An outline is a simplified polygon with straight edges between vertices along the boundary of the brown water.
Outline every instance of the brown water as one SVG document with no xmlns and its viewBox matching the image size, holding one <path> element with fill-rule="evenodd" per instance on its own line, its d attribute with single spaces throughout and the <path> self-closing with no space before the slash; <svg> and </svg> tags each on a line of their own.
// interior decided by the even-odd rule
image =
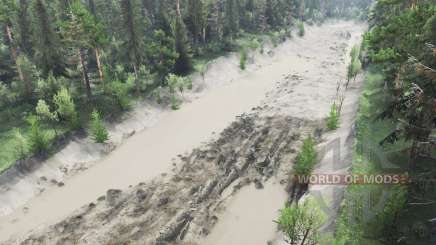
<svg viewBox="0 0 436 245">
<path fill-rule="evenodd" d="M 359 33 L 363 28 L 350 22 L 340 22 L 319 27 L 307 28 L 307 35 L 302 39 L 291 40 L 277 48 L 273 57 L 263 56 L 246 72 L 239 72 L 237 68 L 237 57 L 232 56 L 221 60 L 222 64 L 211 67 L 209 82 L 213 88 L 206 90 L 199 96 L 191 96 L 192 102 L 182 106 L 180 110 L 164 114 L 154 125 L 128 139 L 115 150 L 87 170 L 73 176 L 65 181 L 65 186 L 61 188 L 50 188 L 38 196 L 32 198 L 25 204 L 28 209 L 25 213 L 20 209 L 14 209 L 10 215 L 0 217 L 0 241 L 52 223 L 66 216 L 76 209 L 95 200 L 111 188 L 124 189 L 131 185 L 150 180 L 164 173 L 170 173 L 172 166 L 172 159 L 179 154 L 190 150 L 211 139 L 214 132 L 220 132 L 239 114 L 250 111 L 252 107 L 260 105 L 268 91 L 274 88 L 276 83 L 286 75 L 296 71 L 302 73 L 307 77 L 320 76 L 314 69 L 322 61 L 331 59 L 335 62 L 338 53 L 328 49 L 314 48 L 326 44 L 331 44 L 338 40 L 344 40 L 337 34 L 345 29 Z M 229 213 L 225 214 L 206 244 L 263 244 L 274 235 L 274 228 L 271 224 L 284 200 L 284 194 L 280 185 L 266 185 L 265 190 L 259 192 L 251 189 L 244 189 L 229 205 Z M 317 98 L 314 102 L 309 101 L 315 96 L 308 85 L 298 87 L 295 101 L 291 104 L 283 104 L 284 110 L 297 116 L 315 119 L 324 117 L 330 105 L 332 92 Z M 250 237 L 250 234 L 236 232 L 242 227 L 250 225 L 262 239 Z M 330 89 L 335 87 L 336 81 L 326 81 L 329 85 L 318 89 Z M 264 202 L 255 202 L 251 209 L 243 208 L 252 203 L 252 200 L 268 200 Z M 235 232 L 229 232 L 230 224 L 236 225 Z M 228 74 L 234 81 L 223 82 Z M 332 67 L 332 72 L 339 71 L 342 67 Z M 271 98 L 281 104 L 283 98 Z M 220 85 L 213 85 L 214 77 Z"/>
</svg>

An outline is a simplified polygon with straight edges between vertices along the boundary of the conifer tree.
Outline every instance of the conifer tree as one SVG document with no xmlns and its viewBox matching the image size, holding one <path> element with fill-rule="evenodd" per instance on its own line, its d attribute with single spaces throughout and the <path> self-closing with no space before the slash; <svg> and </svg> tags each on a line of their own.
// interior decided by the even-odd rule
<svg viewBox="0 0 436 245">
<path fill-rule="evenodd" d="M 55 75 L 63 74 L 65 68 L 64 59 L 60 45 L 60 40 L 58 35 L 53 28 L 53 24 L 45 4 L 44 0 L 35 0 L 33 6 L 32 12 L 34 13 L 33 20 L 33 29 L 34 40 L 35 58 L 36 62 L 42 70 L 43 74 L 47 76 L 51 70 Z"/>
<path fill-rule="evenodd" d="M 190 47 L 187 38 L 186 29 L 181 15 L 180 6 L 180 0 L 176 0 L 176 12 L 177 14 L 174 26 L 175 49 L 178 54 L 178 58 L 176 60 L 174 70 L 176 74 L 180 75 L 184 75 L 188 73 L 188 72 L 192 70 L 192 64 L 190 52 Z"/>
<path fill-rule="evenodd" d="M 137 11 L 139 8 L 136 7 L 133 0 L 121 0 L 120 5 L 121 9 L 122 19 L 123 38 L 124 42 L 123 45 L 126 51 L 129 62 L 133 68 L 136 78 L 136 93 L 138 94 L 140 91 L 140 86 L 138 78 L 138 70 L 142 62 L 143 62 L 145 46 L 144 41 L 144 37 L 143 33 L 141 33 L 139 17 Z"/>
</svg>

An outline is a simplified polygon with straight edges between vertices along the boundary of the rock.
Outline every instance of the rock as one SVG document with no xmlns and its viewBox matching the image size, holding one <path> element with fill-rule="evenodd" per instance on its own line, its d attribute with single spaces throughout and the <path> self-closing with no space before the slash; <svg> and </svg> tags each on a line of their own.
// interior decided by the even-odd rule
<svg viewBox="0 0 436 245">
<path fill-rule="evenodd" d="M 58 187 L 62 187 L 65 186 L 64 182 L 58 182 L 57 185 Z"/>
<path fill-rule="evenodd" d="M 121 190 L 111 189 L 107 191 L 106 196 L 106 201 L 109 206 L 115 206 L 117 205 L 122 194 L 122 192 Z"/>
<path fill-rule="evenodd" d="M 157 204 L 158 207 L 160 207 L 168 204 L 169 202 L 169 198 L 167 197 L 163 197 L 161 198 L 160 198 Z"/>
<path fill-rule="evenodd" d="M 147 198 L 148 194 L 145 190 L 141 189 L 139 189 L 136 191 L 136 195 L 138 202 L 142 202 Z"/>
<path fill-rule="evenodd" d="M 260 180 L 256 178 L 254 181 L 255 187 L 257 189 L 263 189 L 264 187 L 264 186 Z"/>
</svg>

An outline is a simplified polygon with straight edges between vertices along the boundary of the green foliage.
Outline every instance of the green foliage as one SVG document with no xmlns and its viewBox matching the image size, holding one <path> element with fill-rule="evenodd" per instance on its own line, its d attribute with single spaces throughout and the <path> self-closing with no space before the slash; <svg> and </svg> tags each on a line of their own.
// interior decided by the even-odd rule
<svg viewBox="0 0 436 245">
<path fill-rule="evenodd" d="M 109 83 L 107 88 L 108 92 L 111 96 L 114 99 L 121 110 L 126 110 L 130 108 L 131 106 L 131 99 L 129 95 L 129 91 L 131 91 L 134 85 L 134 77 L 130 76 L 130 79 L 125 83 L 122 82 L 118 80 L 115 80 L 110 83 Z"/>
<path fill-rule="evenodd" d="M 303 37 L 305 34 L 305 29 L 304 22 L 300 21 L 297 23 L 298 32 L 298 36 Z"/>
<path fill-rule="evenodd" d="M 14 135 L 15 147 L 14 149 L 17 159 L 22 159 L 26 157 L 27 153 L 27 142 L 26 138 L 22 135 L 21 130 L 17 128 L 14 128 Z"/>
<path fill-rule="evenodd" d="M 327 119 L 327 128 L 330 130 L 335 130 L 335 129 L 339 128 L 340 120 L 340 116 L 338 108 L 339 107 L 335 104 L 337 103 L 333 103 L 331 107 L 329 115 Z"/>
<path fill-rule="evenodd" d="M 304 201 L 305 202 L 299 204 L 295 203 L 290 204 L 280 211 L 280 215 L 277 222 L 280 230 L 284 233 L 286 242 L 290 244 L 302 244 L 300 245 L 318 244 L 320 236 L 318 231 L 326 219 L 325 215 L 321 212 L 319 208 L 313 199 L 309 198 Z"/>
<path fill-rule="evenodd" d="M 30 125 L 29 137 L 28 139 L 30 151 L 35 154 L 41 154 L 48 150 L 49 146 L 49 142 L 47 134 L 42 129 L 38 120 L 35 116 L 31 116 L 27 119 Z"/>
<path fill-rule="evenodd" d="M 307 137 L 303 142 L 302 150 L 301 151 L 297 156 L 296 161 L 293 167 L 293 174 L 296 175 L 307 176 L 311 174 L 314 168 L 317 163 L 317 155 L 315 147 L 315 142 L 313 138 L 311 137 Z"/>
<path fill-rule="evenodd" d="M 180 102 L 176 95 L 175 94 L 171 94 L 170 98 L 171 108 L 172 110 L 176 110 L 180 109 Z"/>
<path fill-rule="evenodd" d="M 354 60 L 359 59 L 360 53 L 360 47 L 358 45 L 354 45 L 352 48 L 351 53 L 350 51 L 350 56 L 352 60 Z"/>
<path fill-rule="evenodd" d="M 167 35 L 164 31 L 160 30 L 156 30 L 153 34 L 153 41 L 149 43 L 147 51 L 148 53 L 148 57 L 151 62 L 151 67 L 153 71 L 157 73 L 159 79 L 162 80 L 170 73 L 173 72 L 176 60 L 179 56 L 175 49 L 175 41 L 173 37 Z"/>
<path fill-rule="evenodd" d="M 176 94 L 178 92 L 183 93 L 186 87 L 188 89 L 192 89 L 192 80 L 188 77 L 181 77 L 174 74 L 169 74 L 166 79 L 166 82 L 168 86 L 170 94 L 170 98 L 171 106 L 173 110 L 178 110 L 180 106 L 180 102 Z"/>
<path fill-rule="evenodd" d="M 91 114 L 91 120 L 90 127 L 91 135 L 93 139 L 96 143 L 103 143 L 109 140 L 109 135 L 104 123 L 101 118 L 100 114 L 95 108 Z"/>
<path fill-rule="evenodd" d="M 16 100 L 16 96 L 7 86 L 7 85 L 0 81 L 0 108 L 3 107 L 9 106 L 10 104 Z"/>
<path fill-rule="evenodd" d="M 178 55 L 174 67 L 174 72 L 179 75 L 185 75 L 189 73 L 193 68 L 192 62 L 192 58 L 190 52 L 191 52 L 191 48 L 188 41 L 186 33 L 186 28 L 184 24 L 181 16 L 177 16 L 174 25 L 173 29 L 175 42 L 175 49 Z"/>
<path fill-rule="evenodd" d="M 243 47 L 240 53 L 240 62 L 239 66 L 241 70 L 245 70 L 246 68 L 246 64 L 248 56 L 247 52 L 248 51 L 244 48 Z"/>
<path fill-rule="evenodd" d="M 39 121 L 45 122 L 51 125 L 54 129 L 57 135 L 56 129 L 55 123 L 59 121 L 58 116 L 56 112 L 52 112 L 47 104 L 44 100 L 39 100 L 36 109 L 36 114 L 37 116 Z"/>
<path fill-rule="evenodd" d="M 66 121 L 72 129 L 76 129 L 76 128 L 80 127 L 80 124 L 77 111 L 76 110 L 75 105 L 68 90 L 64 87 L 59 90 L 57 94 L 54 95 L 53 100 L 53 101 L 57 108 L 56 107 L 57 116 L 58 114 L 60 120 Z"/>
</svg>

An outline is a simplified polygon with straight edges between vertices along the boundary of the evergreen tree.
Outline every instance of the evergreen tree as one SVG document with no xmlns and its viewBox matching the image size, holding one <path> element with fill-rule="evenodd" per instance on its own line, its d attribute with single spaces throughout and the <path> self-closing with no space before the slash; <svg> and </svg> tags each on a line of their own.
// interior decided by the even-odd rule
<svg viewBox="0 0 436 245">
<path fill-rule="evenodd" d="M 32 50 L 32 46 L 30 32 L 31 32 L 30 27 L 29 13 L 28 8 L 29 10 L 29 4 L 27 0 L 19 0 L 19 6 L 18 11 L 17 22 L 19 38 L 19 46 L 22 52 L 26 54 L 27 55 L 31 55 Z"/>
<path fill-rule="evenodd" d="M 231 41 L 239 31 L 239 16 L 238 1 L 236 0 L 226 0 L 225 17 L 225 35 L 229 37 L 230 37 Z"/>
<path fill-rule="evenodd" d="M 4 31 L 6 35 L 6 37 L 7 43 L 10 49 L 10 53 L 12 61 L 15 63 L 15 67 L 18 74 L 20 80 L 24 82 L 24 77 L 20 66 L 17 62 L 18 56 L 18 51 L 17 47 L 16 42 L 14 39 L 14 35 L 12 27 L 13 18 L 16 14 L 17 8 L 13 1 L 3 0 L 0 3 L 0 22 L 4 23 Z"/>
<path fill-rule="evenodd" d="M 202 0 L 189 0 L 188 2 L 190 29 L 191 32 L 193 37 L 194 43 L 198 43 L 199 39 L 204 41 L 204 37 L 206 25 L 206 12 L 204 4 Z"/>
<path fill-rule="evenodd" d="M 123 22 L 122 20 L 123 38 L 124 42 L 123 45 L 125 50 L 126 50 L 128 61 L 132 66 L 135 73 L 136 79 L 136 93 L 138 94 L 140 91 L 140 86 L 138 78 L 138 71 L 139 67 L 143 61 L 145 48 L 144 40 L 144 36 L 141 31 L 139 17 L 137 11 L 139 8 L 136 7 L 133 0 L 121 0 L 120 4 L 122 16 Z"/>
<path fill-rule="evenodd" d="M 181 14 L 179 2 L 181 0 L 177 0 L 177 14 L 174 26 L 175 49 L 178 54 L 178 58 L 176 60 L 174 68 L 175 74 L 182 75 L 186 74 L 192 70 L 192 64 L 190 52 L 190 47 L 187 38 L 186 30 Z"/>
<path fill-rule="evenodd" d="M 51 70 L 55 75 L 63 74 L 65 70 L 65 65 L 61 48 L 60 44 L 60 40 L 58 35 L 54 30 L 52 22 L 45 4 L 44 0 L 35 0 L 33 6 L 33 27 L 34 29 L 32 33 L 34 37 L 35 60 L 36 60 L 44 75 L 47 76 Z"/>
</svg>

